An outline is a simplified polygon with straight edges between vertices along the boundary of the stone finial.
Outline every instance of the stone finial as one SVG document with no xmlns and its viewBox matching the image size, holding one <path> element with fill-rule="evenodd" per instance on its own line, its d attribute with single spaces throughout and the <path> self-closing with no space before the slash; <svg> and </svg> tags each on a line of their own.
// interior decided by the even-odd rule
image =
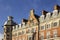
<svg viewBox="0 0 60 40">
<path fill-rule="evenodd" d="M 14 18 L 12 16 L 8 16 L 8 20 L 12 20 Z"/>
<path fill-rule="evenodd" d="M 48 12 L 44 10 L 42 11 L 42 15 L 46 15 Z"/>
<path fill-rule="evenodd" d="M 31 9 L 30 12 L 32 15 L 34 13 L 34 9 Z"/>
<path fill-rule="evenodd" d="M 59 10 L 60 8 L 60 6 L 59 5 L 55 5 L 54 8 L 54 10 Z"/>
</svg>

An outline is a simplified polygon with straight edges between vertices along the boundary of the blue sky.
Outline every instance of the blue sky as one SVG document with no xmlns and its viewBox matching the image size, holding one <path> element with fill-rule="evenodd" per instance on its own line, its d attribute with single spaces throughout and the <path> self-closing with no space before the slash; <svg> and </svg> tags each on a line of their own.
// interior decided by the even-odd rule
<svg viewBox="0 0 60 40">
<path fill-rule="evenodd" d="M 29 13 L 31 9 L 35 9 L 35 14 L 39 15 L 40 16 L 41 15 L 41 11 L 44 10 L 51 12 L 52 12 L 54 5 L 58 4 L 59 6 L 60 4 L 60 0 L 0 0 L 0 33 L 3 33 L 3 28 L 2 27 L 4 23 L 7 19 L 7 16 L 13 16 L 14 17 L 14 21 L 15 21 L 19 24 L 21 22 L 22 18 L 24 18 L 28 19 L 30 13 Z"/>
</svg>

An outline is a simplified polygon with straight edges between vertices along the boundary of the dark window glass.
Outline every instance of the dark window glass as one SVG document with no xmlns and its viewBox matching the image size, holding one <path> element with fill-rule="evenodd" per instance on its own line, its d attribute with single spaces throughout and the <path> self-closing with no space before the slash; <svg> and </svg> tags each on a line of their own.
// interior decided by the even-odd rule
<svg viewBox="0 0 60 40">
<path fill-rule="evenodd" d="M 44 26 L 41 26 L 41 30 L 45 29 L 44 28 Z"/>
<path fill-rule="evenodd" d="M 54 26 L 57 26 L 57 22 L 56 23 L 55 21 Z"/>
<path fill-rule="evenodd" d="M 50 28 L 50 24 L 46 24 L 48 25 L 45 27 Z"/>
</svg>

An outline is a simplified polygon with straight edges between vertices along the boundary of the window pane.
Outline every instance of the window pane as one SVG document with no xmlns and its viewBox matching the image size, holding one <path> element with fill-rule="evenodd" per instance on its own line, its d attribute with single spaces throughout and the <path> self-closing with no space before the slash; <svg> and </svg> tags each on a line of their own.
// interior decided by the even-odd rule
<svg viewBox="0 0 60 40">
<path fill-rule="evenodd" d="M 53 33 L 53 37 L 57 37 L 57 30 L 54 30 Z"/>
<path fill-rule="evenodd" d="M 46 28 L 50 28 L 50 24 L 47 24 Z"/>
<path fill-rule="evenodd" d="M 57 26 L 57 22 L 56 23 L 55 21 L 54 26 Z"/>
<path fill-rule="evenodd" d="M 41 30 L 45 29 L 44 28 L 44 26 L 41 26 Z"/>
</svg>

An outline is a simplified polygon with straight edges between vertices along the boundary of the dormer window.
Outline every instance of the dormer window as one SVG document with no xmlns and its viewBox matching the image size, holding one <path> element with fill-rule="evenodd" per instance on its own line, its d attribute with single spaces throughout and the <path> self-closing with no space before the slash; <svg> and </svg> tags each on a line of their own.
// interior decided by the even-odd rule
<svg viewBox="0 0 60 40">
<path fill-rule="evenodd" d="M 57 17 L 58 13 L 58 10 L 54 10 L 53 13 L 53 18 Z"/>
<path fill-rule="evenodd" d="M 46 19 L 49 19 L 51 15 L 50 14 L 52 13 L 47 13 L 46 15 Z"/>
<path fill-rule="evenodd" d="M 40 22 L 43 22 L 44 20 L 44 15 L 41 15 L 40 20 Z"/>
</svg>

